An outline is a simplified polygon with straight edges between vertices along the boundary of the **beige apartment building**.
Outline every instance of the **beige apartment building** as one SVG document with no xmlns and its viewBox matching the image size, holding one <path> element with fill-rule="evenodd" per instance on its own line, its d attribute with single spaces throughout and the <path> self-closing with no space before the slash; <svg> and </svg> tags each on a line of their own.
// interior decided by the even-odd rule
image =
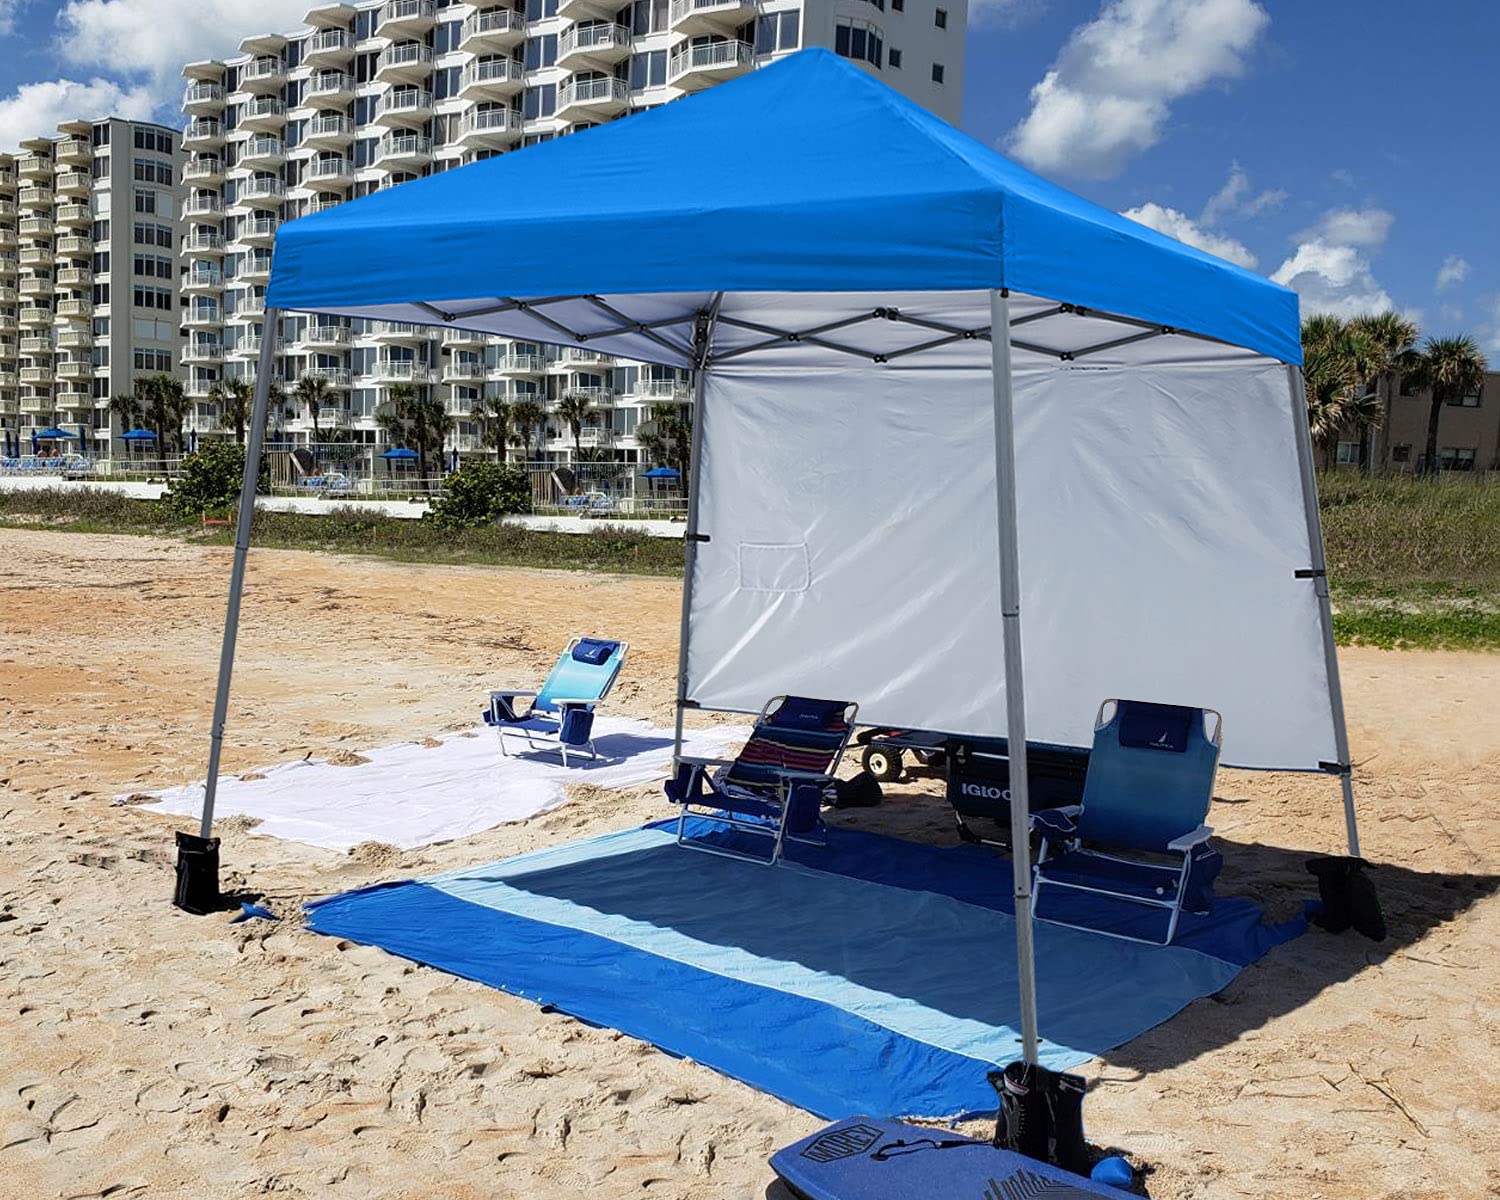
<svg viewBox="0 0 1500 1200">
<path fill-rule="evenodd" d="M 1431 410 L 1431 395 L 1398 376 L 1394 381 L 1382 380 L 1378 386 L 1385 414 L 1381 428 L 1370 431 L 1363 439 L 1353 430 L 1342 434 L 1332 452 L 1333 463 L 1340 467 L 1355 467 L 1366 463 L 1376 472 L 1419 472 L 1424 469 L 1428 422 Z M 1442 470 L 1481 472 L 1500 470 L 1500 371 L 1491 371 L 1481 392 L 1444 405 L 1439 426 L 1439 465 Z"/>
<path fill-rule="evenodd" d="M 108 457 L 122 428 L 109 411 L 109 397 L 130 390 L 139 375 L 176 371 L 180 345 L 177 254 L 181 236 L 180 133 L 151 123 L 104 118 L 64 122 L 56 132 L 26 140 L 17 154 L 0 154 L 0 432 L 0 448 L 30 452 L 33 433 L 54 426 L 71 435 L 62 446 L 97 457 Z"/>
</svg>

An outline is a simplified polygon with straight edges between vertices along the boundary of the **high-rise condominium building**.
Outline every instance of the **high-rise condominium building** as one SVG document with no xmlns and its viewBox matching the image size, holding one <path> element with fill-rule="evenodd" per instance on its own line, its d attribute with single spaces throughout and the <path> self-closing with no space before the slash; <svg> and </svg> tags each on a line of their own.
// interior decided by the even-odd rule
<svg viewBox="0 0 1500 1200">
<path fill-rule="evenodd" d="M 182 306 L 189 339 L 183 355 L 201 429 L 219 420 L 212 392 L 222 378 L 254 378 L 273 242 L 278 223 L 387 187 L 641 111 L 737 76 L 804 46 L 832 47 L 950 121 L 960 114 L 966 0 L 525 0 L 524 7 L 439 0 L 388 0 L 313 8 L 301 30 L 246 39 L 230 60 L 197 62 L 185 68 L 186 231 Z M 337 435 L 373 445 L 383 440 L 374 416 L 395 384 L 434 390 L 456 422 L 450 446 L 462 452 L 480 449 L 482 400 L 532 401 L 554 414 L 531 454 L 561 463 L 573 457 L 576 439 L 554 413 L 563 396 L 588 396 L 592 408 L 577 443 L 594 454 L 635 462 L 638 431 L 654 404 L 688 401 L 688 387 L 679 371 L 617 360 L 586 348 L 559 348 L 388 322 L 356 322 L 291 315 L 283 318 L 277 376 L 289 392 L 310 375 L 329 385 L 316 407 L 295 401 L 273 424 L 273 434 L 300 444 Z M 703 153 L 734 154 L 732 138 Z"/>
<path fill-rule="evenodd" d="M 19 154 L 0 155 L 0 421 L 13 444 L 18 434 L 25 450 L 32 432 L 54 425 L 79 438 L 68 447 L 105 457 L 122 425 L 109 410 L 110 396 L 131 391 L 137 376 L 175 370 L 180 346 L 176 253 L 182 235 L 179 133 L 153 124 L 110 118 L 67 122 L 54 134 L 24 141 Z"/>
</svg>

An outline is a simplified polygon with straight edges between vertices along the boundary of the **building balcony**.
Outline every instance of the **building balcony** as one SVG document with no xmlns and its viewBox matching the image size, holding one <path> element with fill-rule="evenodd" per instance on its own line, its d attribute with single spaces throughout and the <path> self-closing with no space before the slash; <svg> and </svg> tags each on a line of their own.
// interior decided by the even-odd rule
<svg viewBox="0 0 1500 1200">
<path fill-rule="evenodd" d="M 90 138 L 73 136 L 64 138 L 57 142 L 55 148 L 56 162 L 80 168 L 92 168 L 93 148 Z"/>
<path fill-rule="evenodd" d="M 285 158 L 286 148 L 284 141 L 277 137 L 258 136 L 248 140 L 241 145 L 236 166 L 251 168 L 273 168 L 279 166 Z"/>
<path fill-rule="evenodd" d="M 18 253 L 18 259 L 21 266 L 42 267 L 51 267 L 55 261 L 53 252 L 50 248 L 38 246 L 24 247 Z"/>
<path fill-rule="evenodd" d="M 549 361 L 541 354 L 518 353 L 501 356 L 497 361 L 493 373 L 498 376 L 511 376 L 516 375 L 529 376 L 546 374 Z"/>
<path fill-rule="evenodd" d="M 188 84 L 184 92 L 182 106 L 185 111 L 192 115 L 217 115 L 224 109 L 225 93 L 223 86 L 218 83 L 196 81 Z"/>
<path fill-rule="evenodd" d="M 55 244 L 55 251 L 58 259 L 81 260 L 91 260 L 93 252 L 93 241 L 91 236 L 71 234 L 58 237 Z"/>
<path fill-rule="evenodd" d="M 303 186 L 350 188 L 355 180 L 355 168 L 350 160 L 342 156 L 330 155 L 309 160 L 305 166 L 303 174 Z"/>
<path fill-rule="evenodd" d="M 318 67 L 344 66 L 352 60 L 354 49 L 353 35 L 346 28 L 320 29 L 305 40 L 303 46 L 302 60 L 305 65 Z"/>
<path fill-rule="evenodd" d="M 354 415 L 347 407 L 321 407 L 317 411 L 317 427 L 322 430 L 343 429 L 351 428 L 354 423 Z M 311 422 L 306 422 L 307 427 L 311 429 Z"/>
<path fill-rule="evenodd" d="M 421 37 L 431 31 L 435 23 L 436 7 L 434 0 L 390 0 L 380 8 L 375 25 L 375 36 L 387 38 L 412 38 Z"/>
<path fill-rule="evenodd" d="M 458 96 L 465 101 L 478 102 L 488 99 L 505 98 L 518 94 L 524 89 L 524 73 L 522 65 L 509 58 L 493 58 L 472 63 L 461 70 Z"/>
<path fill-rule="evenodd" d="M 198 399 L 207 399 L 214 398 L 220 382 L 217 378 L 202 376 L 193 376 L 188 379 L 184 386 L 186 395 Z"/>
<path fill-rule="evenodd" d="M 81 203 L 59 204 L 54 211 L 55 225 L 76 229 L 81 228 L 91 228 L 93 215 L 89 205 Z"/>
<path fill-rule="evenodd" d="M 17 226 L 20 236 L 33 239 L 49 239 L 54 235 L 55 225 L 51 216 L 43 215 L 27 215 L 20 219 Z"/>
<path fill-rule="evenodd" d="M 280 222 L 279 218 L 259 216 L 242 220 L 233 233 L 233 240 L 238 243 L 254 246 L 272 246 Z"/>
<path fill-rule="evenodd" d="M 218 148 L 224 144 L 225 136 L 223 124 L 218 119 L 199 117 L 188 122 L 184 127 L 182 143 L 184 150 L 195 151 Z"/>
<path fill-rule="evenodd" d="M 431 380 L 431 369 L 424 363 L 402 360 L 377 359 L 371 366 L 370 373 L 372 378 L 381 383 L 402 383 L 425 384 Z"/>
<path fill-rule="evenodd" d="M 621 6 L 608 0 L 559 0 L 557 15 L 564 20 L 573 22 L 602 19 L 612 20 Z"/>
<path fill-rule="evenodd" d="M 59 197 L 78 198 L 86 198 L 90 195 L 92 187 L 92 180 L 90 175 L 84 172 L 74 171 L 58 174 L 55 183 L 55 192 Z"/>
<path fill-rule="evenodd" d="M 550 365 L 555 368 L 570 369 L 578 367 L 590 367 L 598 369 L 606 369 L 615 363 L 614 357 L 590 347 L 563 347 L 557 357 Z"/>
<path fill-rule="evenodd" d="M 58 362 L 55 366 L 56 378 L 73 381 L 91 378 L 93 370 L 91 362 L 79 360 L 68 360 Z"/>
<path fill-rule="evenodd" d="M 373 321 L 369 330 L 364 336 L 381 343 L 418 343 L 427 341 L 432 333 L 428 326 L 405 322 Z"/>
<path fill-rule="evenodd" d="M 670 7 L 670 22 L 674 31 L 689 35 L 722 33 L 731 35 L 741 26 L 754 19 L 757 11 L 754 0 L 672 0 Z"/>
<path fill-rule="evenodd" d="M 207 267 L 198 264 L 183 275 L 181 288 L 184 293 L 216 292 L 223 288 L 224 278 L 222 271 L 215 267 Z"/>
<path fill-rule="evenodd" d="M 285 195 L 285 185 L 280 178 L 260 178 L 243 181 L 237 191 L 236 204 L 258 206 L 278 206 Z"/>
<path fill-rule="evenodd" d="M 563 30 L 558 43 L 557 66 L 565 70 L 608 69 L 631 55 L 631 32 L 623 26 L 606 21 L 592 21 L 573 25 Z"/>
<path fill-rule="evenodd" d="M 490 148 L 504 148 L 518 143 L 522 135 L 522 117 L 514 109 L 494 108 L 486 110 L 472 110 L 464 113 L 460 119 L 458 137 L 459 144 L 467 148 L 482 146 Z"/>
<path fill-rule="evenodd" d="M 354 77 L 346 72 L 334 71 L 322 71 L 309 79 L 304 95 L 305 102 L 309 104 L 316 102 L 331 104 L 347 104 L 353 97 L 355 88 Z"/>
<path fill-rule="evenodd" d="M 94 306 L 92 300 L 80 298 L 73 298 L 59 301 L 56 309 L 58 317 L 67 320 L 85 320 L 93 318 Z"/>
<path fill-rule="evenodd" d="M 0 228 L 0 250 L 11 251 L 15 250 L 18 245 L 18 238 L 14 229 Z"/>
<path fill-rule="evenodd" d="M 346 150 L 353 142 L 353 124 L 347 116 L 333 113 L 319 113 L 307 122 L 303 132 L 301 147 L 305 149 L 326 150 Z"/>
<path fill-rule="evenodd" d="M 219 196 L 212 194 L 199 194 L 187 198 L 184 203 L 183 208 L 184 215 L 188 217 L 215 218 L 222 214 L 224 206 Z"/>
<path fill-rule="evenodd" d="M 183 250 L 186 254 L 219 257 L 223 255 L 225 247 L 222 235 L 216 232 L 199 230 L 185 237 L 182 243 Z"/>
<path fill-rule="evenodd" d="M 578 440 L 579 446 L 583 448 L 603 448 L 612 447 L 616 440 L 616 435 L 613 429 L 601 427 L 585 427 L 579 431 Z M 571 442 L 571 433 L 564 439 Z"/>
<path fill-rule="evenodd" d="M 36 182 L 50 181 L 54 172 L 54 162 L 50 156 L 29 153 L 20 157 L 17 162 L 17 173 L 20 179 Z"/>
<path fill-rule="evenodd" d="M 18 291 L 21 297 L 29 299 L 49 299 L 55 294 L 56 286 L 50 278 L 40 276 L 24 277 L 19 282 Z"/>
<path fill-rule="evenodd" d="M 331 387 L 341 389 L 348 389 L 352 387 L 352 374 L 349 368 L 344 367 L 320 366 L 315 366 L 304 369 L 301 374 L 301 378 L 323 379 Z"/>
<path fill-rule="evenodd" d="M 235 358 L 250 359 L 258 358 L 262 342 L 262 336 L 254 334 L 248 334 L 240 337 L 229 351 L 230 356 Z"/>
<path fill-rule="evenodd" d="M 265 311 L 264 298 L 255 296 L 244 296 L 237 301 L 229 313 L 229 319 L 237 323 L 242 323 L 261 320 L 264 316 Z"/>
<path fill-rule="evenodd" d="M 50 187 L 38 186 L 30 186 L 21 188 L 19 195 L 19 207 L 23 210 L 50 210 L 55 200 L 55 194 Z"/>
<path fill-rule="evenodd" d="M 28 366 L 22 366 L 18 373 L 20 383 L 33 386 L 51 384 L 53 377 L 53 371 L 52 367 Z"/>
<path fill-rule="evenodd" d="M 224 164 L 221 158 L 211 155 L 194 155 L 184 166 L 182 177 L 183 183 L 201 186 L 210 186 L 219 184 L 224 178 Z"/>
<path fill-rule="evenodd" d="M 52 307 L 35 306 L 21 307 L 18 313 L 17 322 L 22 329 L 50 330 L 55 315 Z"/>
<path fill-rule="evenodd" d="M 391 84 L 406 83 L 426 83 L 432 71 L 433 53 L 431 47 L 419 42 L 405 42 L 390 46 L 378 55 L 373 78 L 375 82 Z"/>
<path fill-rule="evenodd" d="M 184 313 L 184 324 L 190 328 L 220 328 L 223 324 L 223 315 L 222 308 L 217 305 L 202 305 L 198 306 L 189 306 Z"/>
<path fill-rule="evenodd" d="M 0 199 L 0 220 L 14 220 L 18 214 L 18 209 L 14 200 L 10 199 Z"/>
<path fill-rule="evenodd" d="M 286 107 L 281 98 L 274 96 L 260 96 L 241 107 L 237 128 L 252 132 L 277 133 L 283 129 L 286 123 Z"/>
<path fill-rule="evenodd" d="M 557 118 L 568 123 L 606 121 L 622 114 L 628 109 L 629 89 L 625 81 L 606 76 L 593 78 L 571 77 L 558 87 L 556 113 Z"/>
<path fill-rule="evenodd" d="M 0 305 L 13 305 L 17 302 L 18 296 L 17 288 L 9 284 L 0 283 Z M 0 358 L 4 357 L 4 346 L 0 343 Z M 0 314 L 0 320 L 4 319 L 3 314 Z"/>
<path fill-rule="evenodd" d="M 49 357 L 56 351 L 57 343 L 50 333 L 22 336 L 18 341 L 19 353 L 34 357 Z"/>
<path fill-rule="evenodd" d="M 753 70 L 754 50 L 750 44 L 735 40 L 723 40 L 697 44 L 685 43 L 674 49 L 669 57 L 668 83 L 688 92 L 697 91 Z"/>
<path fill-rule="evenodd" d="M 347 348 L 352 342 L 352 332 L 348 327 L 335 325 L 318 325 L 308 324 L 296 340 L 295 345 L 297 349 L 310 352 L 333 350 Z"/>
<path fill-rule="evenodd" d="M 587 398 L 594 407 L 612 407 L 616 399 L 616 393 L 610 388 L 597 385 L 571 386 L 565 389 L 565 393 Z"/>
<path fill-rule="evenodd" d="M 393 171 L 419 171 L 431 162 L 433 150 L 431 139 L 416 133 L 389 134 L 378 143 L 372 165 Z"/>
<path fill-rule="evenodd" d="M 8 368 L 0 368 L 0 388 L 11 389 L 16 387 L 18 382 L 16 371 Z M 18 404 L 12 400 L 0 398 L 0 414 L 9 416 L 17 414 L 20 410 Z"/>
<path fill-rule="evenodd" d="M 481 382 L 487 379 L 489 370 L 487 364 L 482 361 L 459 361 L 449 360 L 442 369 L 442 378 L 444 382 L 457 383 L 470 383 Z"/>
<path fill-rule="evenodd" d="M 235 277 L 239 283 L 268 283 L 271 272 L 271 254 L 255 254 L 244 257 L 240 262 Z"/>
<path fill-rule="evenodd" d="M 93 348 L 93 338 L 92 329 L 82 329 L 75 326 L 64 326 L 57 331 L 55 335 L 56 345 L 61 348 L 76 350 Z"/>
<path fill-rule="evenodd" d="M 390 91 L 381 96 L 374 120 L 379 124 L 400 127 L 419 125 L 432 116 L 432 93 L 420 89 L 403 88 Z"/>
<path fill-rule="evenodd" d="M 525 14 L 508 8 L 488 8 L 472 14 L 463 22 L 458 49 L 465 52 L 479 54 L 498 51 L 508 51 L 523 43 L 526 36 Z"/>
<path fill-rule="evenodd" d="M 14 277 L 18 270 L 18 256 L 15 252 L 0 251 L 0 278 L 7 277 Z"/>
<path fill-rule="evenodd" d="M 181 360 L 182 364 L 217 364 L 224 360 L 224 347 L 222 342 L 206 340 L 189 342 L 182 351 Z"/>
<path fill-rule="evenodd" d="M 54 403 L 48 391 L 43 393 L 21 396 L 19 402 L 19 411 L 24 414 L 32 414 L 36 415 L 51 414 L 54 410 Z"/>
<path fill-rule="evenodd" d="M 203 434 L 215 434 L 229 431 L 219 415 L 191 412 L 184 416 L 182 424 L 183 430 L 190 433 Z"/>
<path fill-rule="evenodd" d="M 239 87 L 242 91 L 261 94 L 278 92 L 286 81 L 286 64 L 280 57 L 267 55 L 255 58 L 241 69 Z"/>
<path fill-rule="evenodd" d="M 56 281 L 58 286 L 72 288 L 86 288 L 92 285 L 93 279 L 93 270 L 89 267 L 68 266 L 59 268 L 56 273 Z"/>
<path fill-rule="evenodd" d="M 442 334 L 442 342 L 444 346 L 466 346 L 485 345 L 491 340 L 492 336 L 481 332 L 461 329 L 443 329 Z"/>
</svg>

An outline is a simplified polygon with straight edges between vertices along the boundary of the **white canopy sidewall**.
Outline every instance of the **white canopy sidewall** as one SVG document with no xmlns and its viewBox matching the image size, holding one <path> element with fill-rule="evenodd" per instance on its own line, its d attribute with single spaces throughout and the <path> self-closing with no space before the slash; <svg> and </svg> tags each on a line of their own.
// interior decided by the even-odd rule
<svg viewBox="0 0 1500 1200">
<path fill-rule="evenodd" d="M 1179 362 L 1069 363 L 1018 354 L 1013 371 L 1028 736 L 1034 740 L 1088 746 L 1098 703 L 1116 696 L 1207 706 L 1224 713 L 1225 765 L 1309 771 L 1337 758 L 1318 596 L 1296 573 L 1313 562 L 1294 432 L 1294 397 L 1284 365 L 1241 353 Z M 706 375 L 698 528 L 711 539 L 696 548 L 688 615 L 687 698 L 705 708 L 754 711 L 771 695 L 789 692 L 857 700 L 863 723 L 1002 737 L 1006 728 L 990 371 L 978 354 L 950 367 L 919 355 L 901 363 L 777 364 L 754 354 L 715 365 Z"/>
</svg>

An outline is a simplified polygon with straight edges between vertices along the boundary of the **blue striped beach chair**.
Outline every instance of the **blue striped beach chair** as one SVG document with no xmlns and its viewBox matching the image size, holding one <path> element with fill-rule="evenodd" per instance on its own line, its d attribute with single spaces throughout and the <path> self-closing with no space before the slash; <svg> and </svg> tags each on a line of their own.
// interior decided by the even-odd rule
<svg viewBox="0 0 1500 1200">
<path fill-rule="evenodd" d="M 677 842 L 683 846 L 746 861 L 773 864 L 781 857 L 786 840 L 822 844 L 821 806 L 853 732 L 857 704 L 780 695 L 767 703 L 758 717 L 751 736 L 734 760 L 682 757 L 664 788 L 669 799 L 680 806 Z M 771 842 L 766 856 L 735 847 L 730 840 L 688 835 L 688 816 L 705 818 L 711 832 L 721 827 Z"/>
</svg>

